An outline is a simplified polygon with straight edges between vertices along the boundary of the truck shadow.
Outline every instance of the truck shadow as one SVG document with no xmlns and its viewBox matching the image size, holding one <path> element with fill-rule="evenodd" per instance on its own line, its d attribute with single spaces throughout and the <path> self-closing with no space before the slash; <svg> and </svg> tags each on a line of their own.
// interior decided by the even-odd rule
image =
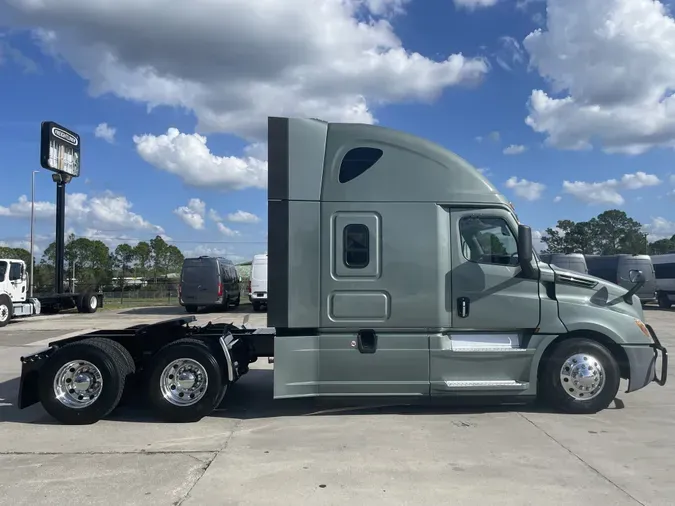
<svg viewBox="0 0 675 506">
<path fill-rule="evenodd" d="M 346 399 L 295 399 L 273 400 L 273 370 L 251 369 L 247 375 L 230 389 L 220 405 L 209 417 L 242 420 L 305 416 L 330 416 L 388 414 L 421 416 L 428 415 L 449 415 L 484 414 L 510 412 L 533 413 L 551 413 L 550 409 L 533 402 L 521 399 L 487 398 L 455 398 L 411 403 L 408 399 L 401 401 L 389 399 L 370 399 L 366 400 Z M 18 377 L 0 384 L 0 422 L 36 425 L 60 425 L 37 404 L 20 411 L 16 406 L 19 383 Z M 121 405 L 106 419 L 124 423 L 160 423 L 145 407 L 142 399 L 126 397 Z M 608 411 L 623 408 L 623 403 L 618 397 Z"/>
</svg>

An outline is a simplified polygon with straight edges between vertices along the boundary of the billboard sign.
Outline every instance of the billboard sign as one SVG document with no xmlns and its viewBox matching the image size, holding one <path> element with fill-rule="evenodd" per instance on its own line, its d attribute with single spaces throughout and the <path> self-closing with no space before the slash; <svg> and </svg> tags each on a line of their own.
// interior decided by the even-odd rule
<svg viewBox="0 0 675 506">
<path fill-rule="evenodd" d="M 59 173 L 70 175 L 72 177 L 79 177 L 80 173 L 80 136 L 74 132 L 54 122 L 46 121 L 41 123 L 41 138 L 40 161 L 43 168 Z"/>
</svg>

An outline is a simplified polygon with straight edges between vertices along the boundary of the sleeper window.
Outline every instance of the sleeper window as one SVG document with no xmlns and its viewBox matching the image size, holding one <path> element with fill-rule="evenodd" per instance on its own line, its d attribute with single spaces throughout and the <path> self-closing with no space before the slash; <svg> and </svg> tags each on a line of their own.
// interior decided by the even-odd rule
<svg viewBox="0 0 675 506">
<path fill-rule="evenodd" d="M 370 260 L 369 237 L 369 230 L 367 226 L 362 224 L 351 224 L 344 227 L 343 236 L 343 260 L 345 265 L 350 268 L 359 269 L 364 268 L 368 265 Z"/>
<path fill-rule="evenodd" d="M 346 183 L 354 179 L 362 174 L 376 163 L 383 156 L 383 151 L 377 148 L 359 147 L 350 150 L 344 157 L 341 163 L 338 179 L 340 183 Z"/>
<path fill-rule="evenodd" d="M 501 218 L 482 216 L 468 216 L 461 219 L 459 224 L 462 250 L 465 257 L 469 260 L 474 262 L 501 265 L 518 265 L 517 246 L 517 241 L 505 220 Z"/>
</svg>

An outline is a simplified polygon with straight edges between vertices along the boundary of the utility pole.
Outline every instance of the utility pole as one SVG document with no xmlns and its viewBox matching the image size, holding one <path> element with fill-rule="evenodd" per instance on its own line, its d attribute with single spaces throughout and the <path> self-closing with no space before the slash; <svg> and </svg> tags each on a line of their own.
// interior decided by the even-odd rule
<svg viewBox="0 0 675 506">
<path fill-rule="evenodd" d="M 34 255 L 34 219 L 35 197 L 35 174 L 40 171 L 32 171 L 31 194 L 31 206 L 30 229 L 30 268 L 29 291 L 29 297 L 32 298 L 34 289 L 34 262 L 35 264 Z"/>
</svg>

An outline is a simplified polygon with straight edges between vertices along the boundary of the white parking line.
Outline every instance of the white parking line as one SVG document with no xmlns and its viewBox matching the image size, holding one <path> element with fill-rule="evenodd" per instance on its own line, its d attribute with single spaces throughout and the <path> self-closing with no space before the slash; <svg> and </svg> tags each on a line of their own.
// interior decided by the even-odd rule
<svg viewBox="0 0 675 506">
<path fill-rule="evenodd" d="M 56 336 L 51 337 L 43 340 L 29 343 L 25 346 L 48 346 L 50 342 L 62 339 L 73 337 L 91 332 L 99 330 L 95 328 L 85 328 L 68 333 Z"/>
</svg>

